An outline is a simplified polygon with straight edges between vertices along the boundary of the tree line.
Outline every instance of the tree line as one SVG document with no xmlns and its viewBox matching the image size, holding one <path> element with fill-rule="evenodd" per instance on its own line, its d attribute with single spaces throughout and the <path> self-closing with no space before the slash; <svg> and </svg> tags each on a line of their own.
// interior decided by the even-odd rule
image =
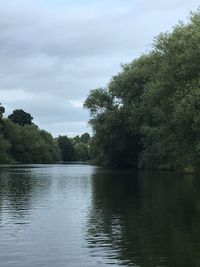
<svg viewBox="0 0 200 267">
<path fill-rule="evenodd" d="M 92 152 L 98 162 L 115 167 L 130 167 L 190 170 L 200 169 L 200 51 L 200 11 L 191 14 L 188 23 L 180 23 L 174 27 L 172 32 L 162 33 L 156 37 L 153 43 L 152 50 L 129 63 L 122 66 L 122 70 L 112 78 L 108 85 L 104 88 L 99 88 L 92 90 L 86 100 L 84 105 L 90 112 L 90 123 L 93 129 L 94 135 L 92 142 Z"/>
<path fill-rule="evenodd" d="M 12 114 L 7 117 L 9 118 L 2 118 L 5 111 L 5 109 L 0 103 L 0 163 L 50 163 L 72 161 L 85 161 L 90 159 L 90 145 L 89 147 L 90 140 L 90 136 L 88 133 L 84 133 L 83 135 L 72 138 L 68 138 L 67 136 L 59 136 L 58 138 L 54 138 L 51 134 L 44 130 L 41 130 L 38 126 L 33 123 L 33 117 L 28 113 L 20 109 L 14 110 Z"/>
</svg>

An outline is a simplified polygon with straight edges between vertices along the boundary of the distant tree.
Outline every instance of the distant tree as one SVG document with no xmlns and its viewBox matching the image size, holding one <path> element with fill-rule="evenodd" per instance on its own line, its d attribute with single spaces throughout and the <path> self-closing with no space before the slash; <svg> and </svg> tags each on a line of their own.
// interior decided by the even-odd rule
<svg viewBox="0 0 200 267">
<path fill-rule="evenodd" d="M 89 133 L 85 132 L 87 133 L 82 134 L 80 138 L 80 142 L 85 143 L 83 144 L 88 144 L 90 140 L 90 136 Z"/>
<path fill-rule="evenodd" d="M 12 114 L 7 117 L 13 122 L 18 124 L 22 126 L 27 125 L 31 125 L 32 123 L 33 118 L 30 114 L 26 112 L 21 109 L 16 109 L 18 110 L 14 110 Z"/>
<path fill-rule="evenodd" d="M 78 135 L 74 137 L 73 137 L 72 141 L 74 145 L 78 143 L 80 143 L 80 136 Z"/>
<path fill-rule="evenodd" d="M 64 161 L 73 161 L 75 158 L 75 152 L 73 144 L 71 140 L 66 136 L 59 136 L 57 140 L 59 148 L 60 148 L 62 159 Z"/>
<path fill-rule="evenodd" d="M 26 125 L 23 127 L 21 127 L 21 135 L 22 143 L 17 146 L 15 151 L 16 161 L 26 163 L 52 163 L 56 162 L 60 160 L 59 151 L 59 150 L 53 138 L 50 134 L 43 130 L 38 129 L 37 125 L 31 124 L 33 125 Z"/>
<path fill-rule="evenodd" d="M 75 145 L 76 160 L 81 161 L 85 161 L 89 159 L 89 149 L 87 144 L 81 143 L 79 143 Z"/>
<path fill-rule="evenodd" d="M 54 163 L 61 160 L 60 150 L 57 143 L 53 138 L 51 134 L 43 130 L 40 130 L 35 124 L 22 126 L 16 123 L 13 123 L 11 120 L 6 118 L 7 119 L 3 119 L 2 128 L 2 138 L 0 138 L 0 162 L 10 162 L 12 158 L 15 162 L 24 163 Z"/>
<path fill-rule="evenodd" d="M 0 102 L 0 118 L 4 117 L 3 116 L 4 111 L 5 113 L 5 109 L 1 104 Z"/>
<path fill-rule="evenodd" d="M 57 142 L 53 139 L 52 135 L 44 130 L 40 130 L 40 134 L 42 142 L 41 141 L 40 152 L 41 150 L 40 154 L 42 155 L 41 160 L 42 162 L 46 162 L 51 163 L 61 160 L 61 153 Z"/>
</svg>

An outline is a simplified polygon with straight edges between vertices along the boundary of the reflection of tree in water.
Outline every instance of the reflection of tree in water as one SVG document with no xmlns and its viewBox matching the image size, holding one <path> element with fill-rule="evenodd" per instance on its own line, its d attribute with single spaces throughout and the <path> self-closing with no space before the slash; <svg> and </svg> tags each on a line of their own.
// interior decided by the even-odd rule
<svg viewBox="0 0 200 267">
<path fill-rule="evenodd" d="M 49 181 L 44 179 L 42 184 L 40 179 L 37 179 L 37 175 L 34 173 L 34 169 L 17 169 L 7 168 L 5 169 L 1 169 L 0 174 L 0 214 L 4 212 L 4 216 L 4 217 L 8 218 L 12 218 L 13 223 L 23 223 L 23 218 L 28 215 L 31 208 L 31 205 L 38 193 L 41 193 L 41 190 L 47 190 L 49 187 Z"/>
<path fill-rule="evenodd" d="M 194 177 L 190 176 L 178 177 L 169 173 L 160 174 L 156 173 L 139 173 L 138 175 L 129 173 L 100 172 L 93 176 L 92 181 L 92 207 L 90 211 L 86 238 L 92 255 L 103 257 L 111 264 L 113 260 L 125 265 L 156 267 L 155 266 L 171 266 L 176 267 L 200 266 L 200 246 L 199 242 L 200 238 L 200 181 Z"/>
</svg>

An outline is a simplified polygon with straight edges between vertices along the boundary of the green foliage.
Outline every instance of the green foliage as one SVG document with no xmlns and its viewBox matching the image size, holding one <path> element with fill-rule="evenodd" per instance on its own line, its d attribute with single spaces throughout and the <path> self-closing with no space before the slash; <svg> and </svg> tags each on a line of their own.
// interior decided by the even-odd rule
<svg viewBox="0 0 200 267">
<path fill-rule="evenodd" d="M 76 160 L 81 161 L 85 161 L 89 159 L 90 158 L 89 156 L 89 152 L 88 145 L 84 143 L 77 143 L 75 146 L 75 148 Z"/>
<path fill-rule="evenodd" d="M 90 146 L 90 139 L 91 139 L 90 135 L 86 132 L 80 136 L 78 135 L 73 138 L 70 139 L 73 145 L 74 152 L 74 156 L 73 160 L 80 161 L 86 161 L 90 159 L 91 159 Z"/>
<path fill-rule="evenodd" d="M 13 159 L 12 161 L 12 158 L 9 153 L 10 146 L 11 146 L 8 140 L 6 140 L 0 133 L 0 163 L 12 163 Z"/>
<path fill-rule="evenodd" d="M 8 118 L 9 119 L 2 119 L 1 123 L 0 146 L 0 163 L 10 163 L 14 162 L 25 163 L 53 163 L 60 160 L 61 155 L 60 154 L 60 150 L 56 142 L 50 134 L 43 130 L 40 130 L 36 125 L 32 124 L 31 125 L 27 124 L 23 126 L 19 124 L 14 122 Z"/>
<path fill-rule="evenodd" d="M 38 130 L 37 126 L 33 125 L 24 125 L 26 126 L 22 127 L 21 135 L 23 142 L 21 148 L 20 146 L 21 151 L 22 152 L 18 154 L 19 158 L 18 157 L 19 162 L 30 163 L 52 163 L 57 161 L 60 160 L 60 155 L 58 147 L 55 142 L 52 136 L 48 133 L 43 130 Z"/>
<path fill-rule="evenodd" d="M 3 122 L 3 134 L 5 139 L 6 137 L 6 140 L 9 140 L 11 146 L 10 149 L 10 153 L 14 159 L 18 162 L 22 161 L 20 159 L 22 156 L 23 158 L 23 141 L 21 131 L 22 133 L 22 127 L 19 125 L 14 123 L 10 120 L 8 119 L 4 119 Z"/>
<path fill-rule="evenodd" d="M 107 90 L 102 88 L 98 88 L 91 91 L 90 94 L 86 100 L 84 104 L 84 106 L 90 109 L 91 114 L 94 115 L 100 112 L 102 112 L 106 109 L 110 109 L 109 108 L 112 104 L 112 98 Z"/>
<path fill-rule="evenodd" d="M 27 124 L 27 125 L 31 125 L 32 123 L 33 118 L 32 117 L 29 113 L 26 112 L 21 109 L 16 109 L 18 110 L 14 110 L 12 114 L 7 117 L 11 120 L 11 121 L 20 125 L 23 126 Z"/>
<path fill-rule="evenodd" d="M 117 167 L 126 166 L 136 166 L 152 168 L 182 169 L 189 168 L 199 168 L 200 164 L 200 121 L 199 117 L 200 111 L 200 45 L 200 12 L 191 15 L 191 21 L 187 24 L 181 23 L 174 28 L 172 33 L 160 34 L 155 40 L 152 51 L 148 54 L 141 57 L 129 64 L 123 65 L 120 73 L 114 76 L 106 88 L 92 90 L 85 102 L 84 106 L 90 111 L 91 118 L 90 123 L 93 127 L 94 137 L 91 143 L 94 147 L 93 151 L 101 162 Z"/>
<path fill-rule="evenodd" d="M 75 159 L 75 151 L 72 141 L 66 136 L 59 136 L 57 140 L 58 144 L 59 147 L 61 152 L 62 160 L 66 162 L 69 161 L 74 161 Z"/>
<path fill-rule="evenodd" d="M 89 133 L 85 132 L 87 133 L 82 134 L 80 138 L 80 142 L 85 143 L 83 144 L 88 144 L 90 140 L 90 136 Z"/>
<path fill-rule="evenodd" d="M 71 139 L 71 140 L 73 144 L 74 145 L 78 143 L 80 143 L 80 136 L 78 135 L 72 138 Z"/>
</svg>

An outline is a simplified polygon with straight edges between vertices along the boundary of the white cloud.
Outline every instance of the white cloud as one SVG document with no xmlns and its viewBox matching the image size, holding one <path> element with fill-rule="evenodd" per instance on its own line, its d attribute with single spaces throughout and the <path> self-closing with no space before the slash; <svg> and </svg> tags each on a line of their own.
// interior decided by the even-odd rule
<svg viewBox="0 0 200 267">
<path fill-rule="evenodd" d="M 1 101 L 4 102 L 11 104 L 20 101 L 20 102 L 23 101 L 31 100 L 33 96 L 33 93 L 25 91 L 25 90 L 18 88 L 9 90 L 3 89 L 1 89 Z"/>
<path fill-rule="evenodd" d="M 80 99 L 76 100 L 69 100 L 69 103 L 73 106 L 71 107 L 79 108 L 83 107 L 83 104 L 84 100 L 83 99 Z"/>
</svg>

